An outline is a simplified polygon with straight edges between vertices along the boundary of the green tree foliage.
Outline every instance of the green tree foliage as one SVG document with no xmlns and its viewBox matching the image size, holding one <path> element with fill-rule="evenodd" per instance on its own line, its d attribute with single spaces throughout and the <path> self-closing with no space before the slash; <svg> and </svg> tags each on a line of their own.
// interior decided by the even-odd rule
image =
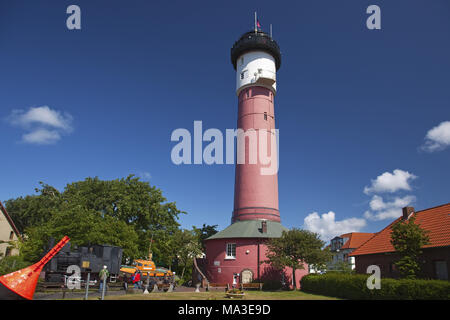
<svg viewBox="0 0 450 320">
<path fill-rule="evenodd" d="M 353 273 L 352 266 L 350 262 L 348 261 L 338 261 L 337 263 L 331 264 L 327 267 L 328 271 L 334 271 L 348 274 L 349 273 Z"/>
<path fill-rule="evenodd" d="M 407 220 L 403 220 L 393 225 L 391 236 L 391 242 L 400 257 L 398 261 L 395 264 L 403 278 L 413 279 L 418 276 L 421 269 L 419 258 L 422 253 L 421 248 L 425 245 L 429 244 L 429 231 L 422 229 L 419 225 L 415 223 L 415 216 L 413 215 Z"/>
<path fill-rule="evenodd" d="M 22 269 L 30 265 L 29 264 L 29 263 L 24 261 L 22 257 L 23 256 L 10 256 L 6 257 L 0 258 L 0 276 L 3 275 Z"/>
<path fill-rule="evenodd" d="M 304 264 L 322 265 L 329 261 L 331 256 L 328 250 L 322 250 L 322 248 L 326 243 L 320 239 L 318 234 L 305 230 L 294 228 L 286 232 L 284 230 L 280 238 L 273 238 L 268 243 L 268 251 L 267 256 L 268 260 L 264 261 L 264 263 L 269 263 L 274 267 L 278 269 L 283 269 L 284 267 L 288 267 L 292 268 L 292 278 L 295 284 L 296 283 L 295 272 L 298 269 L 303 269 L 305 268 Z"/>
<path fill-rule="evenodd" d="M 28 261 L 33 262 L 39 258 L 50 237 L 59 239 L 66 235 L 70 236 L 72 244 L 83 245 L 90 243 L 117 245 L 124 249 L 124 258 L 137 258 L 147 256 L 152 234 L 167 234 L 179 228 L 177 220 L 180 213 L 174 202 L 167 202 L 163 196 L 161 190 L 131 175 L 127 177 L 114 180 L 101 180 L 96 177 L 68 184 L 62 193 L 48 185 L 41 183 L 42 188 L 36 190 L 39 194 L 5 201 L 6 207 L 15 223 L 26 237 L 21 251 Z"/>
<path fill-rule="evenodd" d="M 41 225 L 47 222 L 52 216 L 52 210 L 58 206 L 61 200 L 61 195 L 58 190 L 42 182 L 39 182 L 41 189 L 36 188 L 35 191 L 40 195 L 30 195 L 8 200 L 5 203 L 6 209 L 13 220 L 16 226 L 22 233 L 29 227 Z"/>
<path fill-rule="evenodd" d="M 190 277 L 193 266 L 193 259 L 202 253 L 202 249 L 197 233 L 193 230 L 189 230 L 185 229 L 181 230 L 177 233 L 175 238 L 177 251 L 176 254 L 179 270 L 181 269 L 181 273 L 180 275 L 181 279 L 185 280 Z M 189 273 L 185 279 L 185 273 L 188 269 Z"/>
<path fill-rule="evenodd" d="M 196 234 L 198 238 L 198 240 L 203 251 L 204 253 L 206 249 L 204 241 L 205 240 L 211 236 L 217 233 L 218 231 L 217 229 L 218 225 L 209 225 L 203 224 L 202 228 L 197 228 L 193 225 L 193 230 Z"/>
</svg>

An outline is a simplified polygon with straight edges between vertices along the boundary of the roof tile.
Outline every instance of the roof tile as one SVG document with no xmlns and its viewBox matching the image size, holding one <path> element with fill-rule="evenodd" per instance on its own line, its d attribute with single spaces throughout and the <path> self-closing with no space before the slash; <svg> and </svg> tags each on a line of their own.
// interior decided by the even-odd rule
<svg viewBox="0 0 450 320">
<path fill-rule="evenodd" d="M 450 246 L 450 203 L 413 213 L 416 218 L 416 223 L 420 225 L 423 229 L 430 231 L 429 235 L 430 239 L 430 243 L 422 248 Z M 390 241 L 391 241 L 392 226 L 403 218 L 400 217 L 394 221 L 357 249 L 349 255 L 353 256 L 389 252 L 394 252 L 395 250 Z"/>
</svg>

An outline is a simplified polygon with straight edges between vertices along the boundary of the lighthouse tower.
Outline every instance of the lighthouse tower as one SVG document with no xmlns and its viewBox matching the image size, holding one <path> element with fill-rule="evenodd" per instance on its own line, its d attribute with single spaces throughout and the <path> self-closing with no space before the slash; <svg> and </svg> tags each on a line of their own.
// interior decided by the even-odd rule
<svg viewBox="0 0 450 320">
<path fill-rule="evenodd" d="M 238 100 L 237 128 L 244 132 L 244 148 L 241 148 L 241 155 L 245 154 L 245 161 L 239 161 L 240 156 L 238 149 L 235 173 L 234 207 L 230 226 L 205 240 L 206 250 L 206 258 L 198 264 L 198 271 L 211 283 L 227 283 L 231 286 L 254 281 L 277 280 L 281 282 L 289 283 L 291 274 L 288 270 L 275 270 L 269 265 L 261 262 L 266 260 L 267 247 L 266 243 L 271 238 L 281 237 L 283 231 L 288 229 L 281 225 L 278 203 L 277 149 L 275 135 L 275 117 L 274 100 L 277 88 L 276 73 L 281 65 L 281 53 L 278 45 L 270 35 L 255 28 L 255 30 L 245 33 L 236 41 L 231 49 L 231 61 L 236 73 L 236 93 Z M 270 164 L 261 160 L 260 153 L 263 145 L 267 145 L 266 154 L 270 160 Z M 306 272 L 298 269 L 296 276 L 298 282 Z M 266 171 L 268 167 L 275 165 L 275 169 Z M 263 141 L 261 132 L 267 135 Z"/>
</svg>

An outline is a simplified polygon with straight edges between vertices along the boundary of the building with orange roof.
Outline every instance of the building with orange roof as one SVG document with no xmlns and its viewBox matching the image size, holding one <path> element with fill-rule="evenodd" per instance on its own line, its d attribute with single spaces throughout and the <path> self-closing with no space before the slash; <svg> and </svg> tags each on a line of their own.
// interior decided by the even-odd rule
<svg viewBox="0 0 450 320">
<path fill-rule="evenodd" d="M 357 273 L 366 273 L 367 267 L 371 265 L 378 265 L 381 270 L 381 276 L 396 278 L 399 274 L 395 267 L 395 263 L 399 257 L 396 253 L 391 241 L 392 226 L 397 223 L 409 219 L 414 215 L 416 219 L 415 221 L 422 228 L 429 231 L 430 243 L 422 248 L 423 253 L 420 258 L 422 265 L 422 273 L 421 277 L 425 278 L 449 280 L 450 262 L 450 203 L 416 212 L 413 207 L 407 207 L 403 208 L 403 215 L 394 221 L 363 244 L 349 255 L 355 257 L 356 267 L 355 269 Z"/>
<path fill-rule="evenodd" d="M 339 269 L 339 262 L 346 262 L 350 263 L 352 269 L 355 269 L 355 261 L 354 257 L 350 257 L 349 255 L 367 241 L 375 235 L 374 233 L 366 233 L 355 232 L 343 234 L 332 239 L 328 246 L 333 255 L 333 259 L 327 267 L 328 270 L 334 270 Z"/>
</svg>

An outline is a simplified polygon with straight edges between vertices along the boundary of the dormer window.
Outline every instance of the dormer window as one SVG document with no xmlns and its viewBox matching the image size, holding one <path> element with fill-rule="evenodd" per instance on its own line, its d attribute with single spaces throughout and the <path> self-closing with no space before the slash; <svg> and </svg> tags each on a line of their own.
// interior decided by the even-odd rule
<svg viewBox="0 0 450 320">
<path fill-rule="evenodd" d="M 336 237 L 331 240 L 331 251 L 335 251 L 340 250 L 343 244 L 343 238 L 337 237 Z"/>
</svg>

